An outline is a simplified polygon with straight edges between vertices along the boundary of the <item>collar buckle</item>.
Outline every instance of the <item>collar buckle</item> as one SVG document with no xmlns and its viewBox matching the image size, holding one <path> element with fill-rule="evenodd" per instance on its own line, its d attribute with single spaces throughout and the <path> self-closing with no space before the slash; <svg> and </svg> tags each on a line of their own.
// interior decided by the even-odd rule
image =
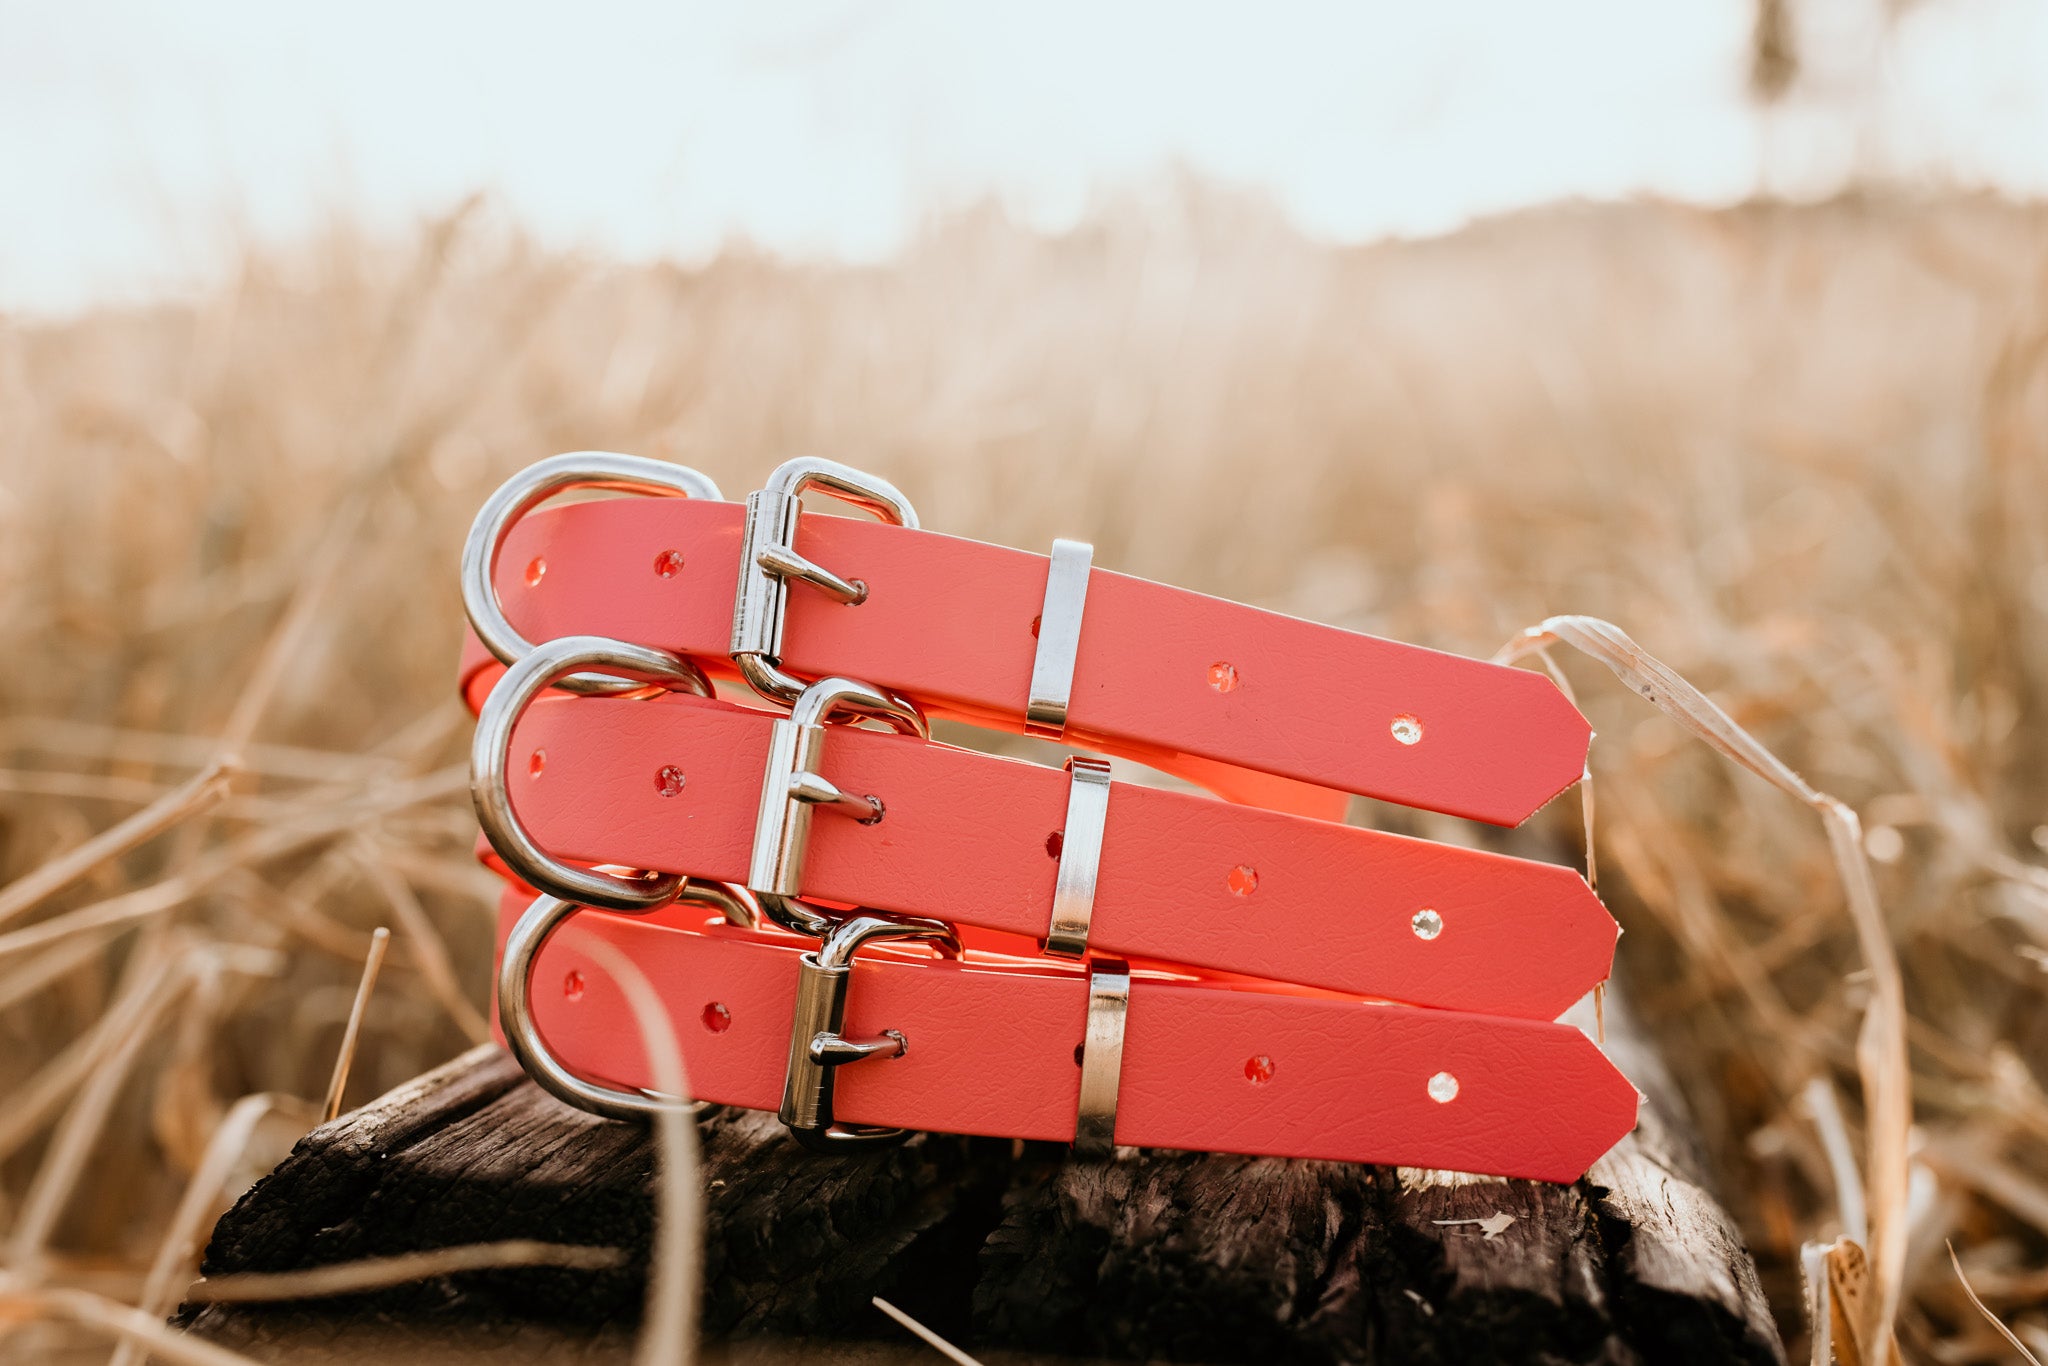
<svg viewBox="0 0 2048 1366">
<path fill-rule="evenodd" d="M 781 669 L 789 583 L 802 582 L 842 603 L 854 606 L 865 600 L 868 586 L 860 579 L 843 577 L 800 554 L 795 545 L 803 491 L 813 488 L 871 512 L 888 523 L 915 529 L 919 521 L 908 498 L 887 481 L 835 462 L 812 456 L 787 461 L 773 472 L 764 488 L 748 496 L 730 641 L 730 656 L 749 685 L 764 697 L 789 706 L 803 694 L 808 684 Z"/>
</svg>

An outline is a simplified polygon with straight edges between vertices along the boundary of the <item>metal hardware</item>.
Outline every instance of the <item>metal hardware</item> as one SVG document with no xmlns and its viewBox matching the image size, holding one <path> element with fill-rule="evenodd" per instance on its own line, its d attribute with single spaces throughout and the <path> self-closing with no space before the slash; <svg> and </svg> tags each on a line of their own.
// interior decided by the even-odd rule
<svg viewBox="0 0 2048 1366">
<path fill-rule="evenodd" d="M 913 706 L 867 685 L 843 678 L 828 678 L 804 688 L 788 716 L 776 719 L 772 727 L 750 864 L 746 885 L 772 919 L 797 933 L 822 938 L 831 933 L 838 920 L 813 910 L 798 900 L 814 810 L 821 808 L 849 815 L 869 825 L 884 818 L 884 806 L 879 797 L 845 793 L 819 773 L 830 718 L 839 713 L 884 722 L 902 734 L 924 737 L 929 733 L 923 717 Z"/>
<path fill-rule="evenodd" d="M 512 809 L 507 781 L 508 753 L 517 719 L 537 694 L 580 670 L 593 669 L 610 680 L 627 682 L 634 690 L 658 689 L 711 697 L 711 684 L 693 663 L 659 650 L 595 636 L 570 636 L 537 645 L 501 677 L 480 710 L 471 752 L 471 792 L 478 819 L 494 848 L 528 885 L 577 903 L 630 912 L 652 910 L 678 897 L 685 880 L 678 874 L 615 875 L 576 868 L 555 859 L 532 840 Z"/>
<path fill-rule="evenodd" d="M 564 1102 L 608 1118 L 634 1120 L 651 1113 L 679 1109 L 698 1115 L 720 1108 L 704 1101 L 686 1102 L 647 1089 L 629 1090 L 606 1086 L 578 1076 L 563 1065 L 542 1038 L 531 1008 L 531 977 L 541 950 L 558 928 L 583 907 L 543 893 L 520 916 L 506 940 L 497 980 L 498 1016 L 510 1050 L 535 1082 Z M 721 884 L 690 883 L 677 899 L 712 906 L 722 912 L 729 923 L 751 929 L 756 923 L 756 913 L 742 892 Z"/>
<path fill-rule="evenodd" d="M 1119 960 L 1104 958 L 1091 962 L 1088 1016 L 1081 1057 L 1081 1075 L 1073 1154 L 1076 1158 L 1106 1158 L 1114 1154 L 1114 1135 L 1130 986 L 1129 965 Z"/>
<path fill-rule="evenodd" d="M 486 500 L 471 526 L 462 552 L 461 577 L 464 605 L 470 623 L 482 643 L 502 662 L 512 666 L 534 648 L 510 623 L 497 596 L 493 579 L 502 544 L 511 526 L 545 499 L 571 489 L 586 488 L 723 500 L 713 480 L 690 468 L 642 457 L 604 452 L 574 452 L 542 459 L 513 476 Z M 594 673 L 559 679 L 561 688 L 581 693 L 608 694 L 629 691 L 640 685 Z"/>
<path fill-rule="evenodd" d="M 846 1039 L 842 1033 L 853 955 L 863 944 L 879 939 L 920 939 L 937 941 L 956 955 L 959 943 L 952 928 L 940 921 L 889 920 L 863 915 L 836 926 L 818 949 L 801 955 L 785 1086 L 778 1116 L 799 1144 L 818 1153 L 849 1153 L 891 1146 L 909 1137 L 905 1130 L 834 1124 L 833 1107 L 835 1068 L 868 1058 L 902 1056 L 910 1042 L 901 1031 L 890 1030 L 873 1039 Z"/>
<path fill-rule="evenodd" d="M 1110 765 L 1102 760 L 1073 755 L 1066 764 L 1070 779 L 1066 819 L 1061 841 L 1050 927 L 1043 946 L 1048 954 L 1078 958 L 1086 952 L 1096 890 L 1110 789 Z"/>
<path fill-rule="evenodd" d="M 730 655 L 748 683 L 763 696 L 785 704 L 793 703 L 808 684 L 780 669 L 789 581 L 801 581 L 848 605 L 864 601 L 868 588 L 861 580 L 843 578 L 801 555 L 794 547 L 803 490 L 814 487 L 899 526 L 915 528 L 919 523 L 909 500 L 889 482 L 832 461 L 807 456 L 786 462 L 772 473 L 765 488 L 748 496 L 730 643 Z"/>
<path fill-rule="evenodd" d="M 1052 547 L 1026 709 L 1027 732 L 1058 739 L 1065 729 L 1091 571 L 1093 546 L 1086 542 L 1056 538 Z"/>
</svg>

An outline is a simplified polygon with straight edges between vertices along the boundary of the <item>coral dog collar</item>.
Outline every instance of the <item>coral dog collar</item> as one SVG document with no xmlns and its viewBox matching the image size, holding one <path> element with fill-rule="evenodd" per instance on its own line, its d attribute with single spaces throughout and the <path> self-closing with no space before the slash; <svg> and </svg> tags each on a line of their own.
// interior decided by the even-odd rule
<svg viewBox="0 0 2048 1366">
<path fill-rule="evenodd" d="M 506 485 L 485 508 L 464 554 L 465 591 L 476 626 L 508 663 L 527 641 L 584 633 L 640 643 L 770 687 L 832 674 L 859 679 L 938 715 L 1003 730 L 1053 732 L 1075 746 L 1133 758 L 1185 776 L 1229 798 L 1326 817 L 1342 816 L 1344 794 L 1355 793 L 1503 825 L 1516 824 L 1582 775 L 1590 733 L 1584 718 L 1544 676 L 1308 622 L 1092 567 L 1077 543 L 1063 543 L 1052 557 L 919 530 L 904 498 L 887 485 L 825 461 L 794 461 L 744 506 L 717 500 L 709 479 L 660 461 L 582 454 L 544 460 Z M 820 485 L 895 519 L 881 523 L 797 512 L 797 493 Z M 464 688 L 477 706 L 496 678 L 492 650 L 473 634 L 464 651 Z M 586 485 L 667 494 L 528 510 L 554 492 Z"/>
<path fill-rule="evenodd" d="M 1377 1004 L 1280 984 L 1228 983 L 1098 965 L 934 959 L 927 951 L 878 946 L 853 959 L 835 985 L 838 1013 L 815 1071 L 835 1080 L 811 1120 L 1069 1142 L 1092 1121 L 1118 1144 L 1445 1168 L 1572 1181 L 1633 1126 L 1638 1094 L 1583 1033 L 1571 1025 Z M 578 937 L 601 934 L 657 986 L 683 1053 L 692 1094 L 712 1102 L 784 1112 L 815 1098 L 805 1068 L 792 1066 L 792 1037 L 807 1041 L 804 979 L 816 957 L 795 936 L 731 927 L 681 903 L 641 917 L 582 910 L 528 962 L 531 1022 L 561 1067 L 635 1090 L 651 1083 L 636 1025 L 621 990 Z M 530 912 L 526 895 L 508 888 L 500 909 L 501 940 Z M 1121 1011 L 1091 998 L 1120 994 Z"/>
<path fill-rule="evenodd" d="M 834 1152 L 899 1139 L 907 1127 L 1069 1141 L 1095 1152 L 1117 1143 L 1574 1178 L 1633 1124 L 1636 1093 L 1581 1032 L 1548 1020 L 1606 977 L 1618 929 L 1575 871 L 1323 821 L 1351 791 L 1504 824 L 1518 821 L 1581 774 L 1589 732 L 1578 712 L 1542 677 L 1343 632 L 1093 569 L 1088 547 L 1059 541 L 1049 559 L 919 531 L 909 503 L 889 485 L 826 461 L 792 461 L 740 510 L 694 471 L 588 452 L 541 462 L 492 497 L 465 547 L 465 694 L 480 711 L 471 784 L 489 844 L 513 887 L 501 909 L 500 1018 L 506 1039 L 540 1083 L 572 1102 L 614 1116 L 658 1109 L 631 1014 L 604 965 L 625 957 L 655 982 L 684 1045 L 693 1093 L 709 1102 L 777 1109 L 801 1143 Z M 1246 805 L 1111 782 L 1106 762 L 1076 757 L 1066 773 L 931 742 L 924 708 L 938 715 L 1043 734 L 1175 771 Z M 528 513 L 555 491 L 588 486 L 666 494 Z M 801 514 L 807 486 L 867 507 L 882 523 Z M 717 700 L 708 675 L 742 679 L 788 715 Z M 746 884 L 712 897 L 725 921 L 704 924 L 705 883 Z"/>
<path fill-rule="evenodd" d="M 1090 951 L 1432 1006 L 1551 1020 L 1608 975 L 1618 929 L 1576 870 L 1107 779 L 1106 769 L 1078 762 L 1069 772 L 899 735 L 775 714 L 679 692 L 651 700 L 544 695 L 521 707 L 552 676 L 590 667 L 605 652 L 576 637 L 541 646 L 503 679 L 477 731 L 475 770 L 487 834 L 522 880 L 588 902 L 603 876 L 563 867 L 563 860 L 744 884 L 773 909 L 779 896 L 927 918 L 1047 942 L 1071 956 Z M 811 813 L 784 793 L 818 779 L 852 805 L 851 818 Z M 801 777 L 775 754 L 793 731 L 815 746 L 816 761 Z M 805 818 L 808 833 L 794 861 L 778 842 L 787 818 Z M 783 917 L 821 937 L 829 919 L 802 920 L 801 906 Z M 624 909 L 649 904 L 637 881 Z M 1069 942 L 1057 944 L 1062 912 Z"/>
</svg>

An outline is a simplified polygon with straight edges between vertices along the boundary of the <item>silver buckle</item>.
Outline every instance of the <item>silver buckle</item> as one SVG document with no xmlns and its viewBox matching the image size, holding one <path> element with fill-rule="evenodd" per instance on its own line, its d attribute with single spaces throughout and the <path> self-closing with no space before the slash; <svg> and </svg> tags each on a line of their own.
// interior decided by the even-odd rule
<svg viewBox="0 0 2048 1366">
<path fill-rule="evenodd" d="M 910 1042 L 900 1030 L 887 1030 L 873 1039 L 847 1039 L 842 1032 L 854 952 L 867 942 L 883 939 L 919 939 L 937 942 L 942 951 L 956 957 L 960 948 L 954 930 L 943 922 L 923 920 L 890 920 L 862 915 L 835 926 L 818 949 L 801 955 L 784 1092 L 778 1115 L 799 1145 L 816 1152 L 839 1154 L 892 1146 L 910 1136 L 902 1129 L 837 1125 L 832 1112 L 836 1068 L 870 1058 L 895 1058 L 906 1052 Z"/>
<path fill-rule="evenodd" d="M 646 1089 L 629 1091 L 592 1082 L 565 1068 L 542 1037 L 531 1010 L 531 976 L 539 953 L 557 929 L 582 907 L 543 893 L 520 916 L 506 940 L 497 980 L 498 1015 L 511 1052 L 537 1084 L 564 1102 L 608 1118 L 630 1120 L 685 1105 L 678 1100 Z M 723 884 L 690 883 L 676 899 L 716 907 L 731 924 L 753 929 L 757 915 L 742 893 Z M 683 1108 L 700 1116 L 719 1107 L 697 1100 Z"/>
<path fill-rule="evenodd" d="M 831 716 L 842 713 L 884 722 L 902 734 L 926 737 L 929 731 L 921 714 L 910 704 L 855 680 L 828 678 L 803 688 L 789 715 L 773 721 L 746 887 L 772 919 L 797 933 L 821 939 L 833 933 L 838 920 L 810 908 L 798 899 L 814 810 L 823 807 L 871 825 L 884 817 L 884 807 L 880 797 L 845 793 L 819 772 Z"/>
<path fill-rule="evenodd" d="M 652 910 L 677 898 L 685 882 L 680 874 L 610 874 L 579 869 L 553 858 L 530 837 L 512 809 L 507 782 L 508 753 L 516 721 L 536 695 L 579 670 L 595 668 L 608 683 L 623 683 L 632 690 L 657 689 L 711 697 L 712 686 L 694 663 L 659 650 L 600 637 L 572 635 L 538 645 L 504 673 L 480 710 L 471 751 L 471 793 L 478 820 L 494 848 L 528 885 L 576 903 L 629 912 Z"/>
<path fill-rule="evenodd" d="M 573 452 L 543 459 L 514 475 L 488 498 L 474 519 L 462 552 L 461 577 L 464 606 L 471 626 L 487 649 L 508 667 L 527 655 L 534 647 L 511 624 L 498 600 L 493 579 L 502 544 L 513 523 L 551 496 L 573 489 L 586 488 L 723 500 L 714 481 L 693 469 L 647 458 L 606 452 Z M 628 691 L 642 685 L 594 673 L 562 678 L 557 684 L 566 690 L 589 694 L 610 694 Z"/>
<path fill-rule="evenodd" d="M 794 702 L 808 684 L 780 669 L 789 581 L 803 582 L 850 606 L 866 599 L 866 583 L 842 577 L 798 553 L 794 546 L 803 490 L 813 487 L 874 513 L 885 521 L 913 529 L 919 525 L 914 508 L 902 493 L 886 481 L 832 461 L 807 456 L 786 462 L 773 471 L 764 489 L 748 495 L 730 643 L 730 656 L 750 686 L 763 696 L 786 705 Z"/>
</svg>

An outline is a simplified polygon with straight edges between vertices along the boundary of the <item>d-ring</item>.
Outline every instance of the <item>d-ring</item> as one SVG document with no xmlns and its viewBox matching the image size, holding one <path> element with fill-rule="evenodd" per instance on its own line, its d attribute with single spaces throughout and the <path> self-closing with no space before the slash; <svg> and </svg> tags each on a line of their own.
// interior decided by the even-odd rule
<svg viewBox="0 0 2048 1366">
<path fill-rule="evenodd" d="M 532 840 L 512 809 L 507 781 L 508 753 L 515 723 L 535 696 L 580 669 L 595 669 L 612 681 L 623 681 L 634 690 L 654 688 L 711 697 L 712 686 L 694 663 L 659 650 L 595 636 L 569 636 L 537 645 L 499 679 L 480 711 L 471 753 L 471 792 L 478 819 L 495 850 L 528 885 L 580 904 L 630 912 L 652 910 L 677 898 L 685 882 L 681 874 L 618 876 L 572 867 L 551 856 Z"/>
<path fill-rule="evenodd" d="M 681 1108 L 694 1115 L 717 1108 L 704 1101 L 682 1102 L 649 1090 L 625 1090 L 592 1082 L 566 1069 L 542 1037 L 531 1010 L 531 977 L 540 952 L 558 928 L 582 907 L 549 895 L 541 895 L 523 911 L 506 940 L 497 983 L 499 1019 L 508 1044 L 516 1059 L 538 1085 L 568 1104 L 612 1119 L 635 1120 L 649 1114 Z M 755 912 L 742 893 L 722 885 L 691 883 L 678 899 L 716 906 L 731 923 L 751 929 L 756 922 Z"/>
<path fill-rule="evenodd" d="M 471 527 L 462 552 L 461 579 L 464 604 L 470 624 L 485 647 L 505 665 L 513 665 L 534 648 L 510 623 L 498 598 L 493 579 L 503 541 L 511 526 L 537 505 L 557 493 L 579 488 L 672 495 L 708 500 L 723 500 L 714 481 L 693 469 L 643 457 L 603 452 L 574 452 L 545 458 L 514 475 L 485 501 Z M 563 689 L 588 694 L 616 694 L 638 685 L 594 672 L 558 680 Z"/>
</svg>

